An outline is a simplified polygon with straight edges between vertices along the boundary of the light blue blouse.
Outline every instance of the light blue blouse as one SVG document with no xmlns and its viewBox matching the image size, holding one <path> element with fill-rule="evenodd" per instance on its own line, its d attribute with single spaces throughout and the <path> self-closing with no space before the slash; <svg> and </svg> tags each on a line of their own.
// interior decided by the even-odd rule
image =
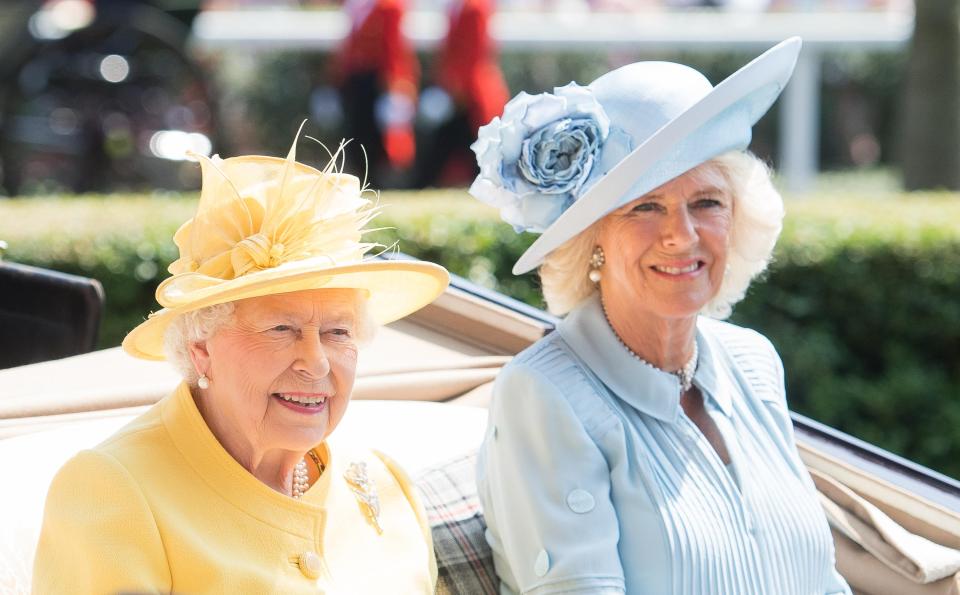
<svg viewBox="0 0 960 595">
<path fill-rule="evenodd" d="M 605 320 L 597 298 L 592 298 L 570 313 L 555 331 L 516 357 L 497 378 L 487 434 L 479 456 L 478 487 L 503 593 L 757 594 L 801 595 L 851 592 L 834 567 L 834 544 L 812 483 L 798 455 L 784 395 L 782 364 L 772 345 L 758 333 L 723 322 L 700 318 L 696 338 L 701 358 L 693 381 L 705 397 L 706 409 L 720 429 L 732 461 L 729 470 L 680 406 L 678 378 L 634 359 L 619 342 Z"/>
</svg>

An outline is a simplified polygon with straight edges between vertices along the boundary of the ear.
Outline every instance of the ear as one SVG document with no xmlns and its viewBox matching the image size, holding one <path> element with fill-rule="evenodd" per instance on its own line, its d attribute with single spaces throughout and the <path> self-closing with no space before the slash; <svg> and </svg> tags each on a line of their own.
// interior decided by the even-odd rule
<svg viewBox="0 0 960 595">
<path fill-rule="evenodd" d="M 210 357 L 207 345 L 207 341 L 202 341 L 190 342 L 188 345 L 188 353 L 198 376 L 207 375 L 210 370 Z"/>
</svg>

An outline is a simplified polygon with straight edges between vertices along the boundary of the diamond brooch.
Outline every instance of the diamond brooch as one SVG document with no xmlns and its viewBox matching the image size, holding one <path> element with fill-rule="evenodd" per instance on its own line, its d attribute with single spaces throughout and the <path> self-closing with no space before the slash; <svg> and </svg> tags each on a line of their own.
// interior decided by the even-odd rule
<svg viewBox="0 0 960 595">
<path fill-rule="evenodd" d="M 365 462 L 355 462 L 350 464 L 344 475 L 352 491 L 358 500 L 364 507 L 368 518 L 379 534 L 383 532 L 379 522 L 380 504 L 375 485 L 368 475 Z"/>
</svg>

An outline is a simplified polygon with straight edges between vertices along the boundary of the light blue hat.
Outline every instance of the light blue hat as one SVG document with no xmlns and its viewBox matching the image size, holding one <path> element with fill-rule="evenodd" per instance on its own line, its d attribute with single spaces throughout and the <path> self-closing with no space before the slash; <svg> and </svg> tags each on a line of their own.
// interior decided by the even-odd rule
<svg viewBox="0 0 960 595">
<path fill-rule="evenodd" d="M 680 64 L 665 62 L 637 62 L 604 74 L 585 88 L 573 83 L 536 96 L 521 92 L 505 106 L 503 115 L 480 128 L 478 140 L 472 145 L 481 170 L 469 191 L 473 196 L 500 209 L 502 218 L 518 230 L 542 233 L 514 266 L 513 274 L 522 274 L 538 266 L 549 253 L 615 209 L 643 195 L 709 159 L 729 151 L 748 148 L 752 126 L 771 106 L 791 77 L 802 43 L 796 36 L 775 46 L 714 87 L 698 71 Z"/>
</svg>

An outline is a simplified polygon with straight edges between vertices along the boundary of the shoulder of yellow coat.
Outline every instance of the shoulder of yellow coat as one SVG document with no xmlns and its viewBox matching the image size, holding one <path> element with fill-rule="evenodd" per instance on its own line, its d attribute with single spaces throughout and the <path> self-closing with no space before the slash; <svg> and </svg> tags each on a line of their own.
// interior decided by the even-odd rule
<svg viewBox="0 0 960 595">
<path fill-rule="evenodd" d="M 136 480 L 115 457 L 97 450 L 85 450 L 72 457 L 57 473 L 51 484 L 45 505 L 44 518 L 34 564 L 34 592 L 108 592 L 164 589 L 170 586 L 170 577 L 160 533 L 149 505 Z"/>
</svg>

